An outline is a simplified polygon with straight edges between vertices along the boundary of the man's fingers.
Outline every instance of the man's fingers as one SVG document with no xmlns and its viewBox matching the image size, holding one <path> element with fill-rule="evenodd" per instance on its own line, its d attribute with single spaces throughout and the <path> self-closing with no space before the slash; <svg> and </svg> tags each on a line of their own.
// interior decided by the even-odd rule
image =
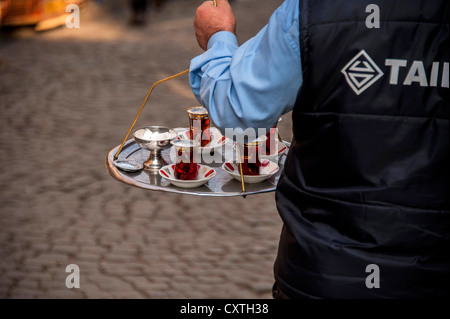
<svg viewBox="0 0 450 319">
<path fill-rule="evenodd" d="M 222 5 L 229 5 L 228 0 L 216 0 L 216 6 L 219 7 Z M 203 3 L 209 6 L 214 6 L 214 1 L 210 1 L 212 0 L 208 1 L 206 1 Z"/>
<path fill-rule="evenodd" d="M 228 0 L 216 0 L 217 6 L 218 7 L 222 5 L 229 5 Z M 205 1 L 201 6 L 210 7 L 214 7 L 214 2 L 210 0 L 209 1 Z"/>
<path fill-rule="evenodd" d="M 214 7 L 214 5 L 213 1 L 209 1 L 211 0 L 207 1 L 204 1 L 201 6 L 210 7 Z"/>
</svg>

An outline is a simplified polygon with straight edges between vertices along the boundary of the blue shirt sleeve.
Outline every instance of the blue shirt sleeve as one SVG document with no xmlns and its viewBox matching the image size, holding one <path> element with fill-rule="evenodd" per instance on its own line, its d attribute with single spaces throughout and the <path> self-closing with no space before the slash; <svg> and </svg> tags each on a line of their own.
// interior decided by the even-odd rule
<svg viewBox="0 0 450 319">
<path fill-rule="evenodd" d="M 211 118 L 215 125 L 223 131 L 227 128 L 257 129 L 262 128 L 268 129 L 276 124 L 280 116 L 292 110 L 303 80 L 302 74 L 299 39 L 299 0 L 286 0 L 272 15 L 269 22 L 256 36 L 239 46 L 234 34 L 224 31 L 213 34 L 208 43 L 208 50 L 191 61 L 190 68 L 190 85 L 198 101 L 208 109 Z"/>
</svg>

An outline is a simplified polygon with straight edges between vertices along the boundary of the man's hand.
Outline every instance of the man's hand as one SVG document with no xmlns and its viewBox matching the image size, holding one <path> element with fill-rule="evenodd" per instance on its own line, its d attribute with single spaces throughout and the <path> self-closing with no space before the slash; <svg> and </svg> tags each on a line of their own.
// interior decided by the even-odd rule
<svg viewBox="0 0 450 319">
<path fill-rule="evenodd" d="M 234 14 L 227 0 L 217 0 L 217 7 L 213 6 L 213 1 L 205 1 L 202 5 L 198 7 L 194 21 L 195 34 L 199 45 L 203 50 L 207 50 L 207 45 L 210 38 L 214 33 L 221 31 L 227 31 L 235 33 L 236 29 L 236 22 Z"/>
</svg>

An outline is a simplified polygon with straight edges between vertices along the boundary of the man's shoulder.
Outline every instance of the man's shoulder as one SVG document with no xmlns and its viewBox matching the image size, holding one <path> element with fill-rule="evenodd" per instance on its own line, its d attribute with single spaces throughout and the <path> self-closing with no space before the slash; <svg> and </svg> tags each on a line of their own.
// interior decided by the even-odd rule
<svg viewBox="0 0 450 319">
<path fill-rule="evenodd" d="M 298 25 L 300 11 L 299 8 L 299 0 L 285 0 L 281 5 L 276 11 L 277 17 L 283 29 L 283 31 L 288 32 L 294 25 Z"/>
</svg>

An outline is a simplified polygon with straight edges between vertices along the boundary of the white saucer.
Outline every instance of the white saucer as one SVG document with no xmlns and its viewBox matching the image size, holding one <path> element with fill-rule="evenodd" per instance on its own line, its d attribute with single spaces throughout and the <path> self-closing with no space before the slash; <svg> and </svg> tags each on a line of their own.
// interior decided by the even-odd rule
<svg viewBox="0 0 450 319">
<path fill-rule="evenodd" d="M 271 177 L 277 173 L 280 167 L 275 163 L 267 159 L 261 159 L 262 166 L 260 170 L 260 175 L 244 175 L 244 183 L 258 183 L 263 181 Z M 234 178 L 239 181 L 241 181 L 241 176 L 238 168 L 239 164 L 232 162 L 227 162 L 222 165 L 222 167 L 225 171 Z"/>
<path fill-rule="evenodd" d="M 267 154 L 269 155 L 264 154 L 260 154 L 260 158 L 265 159 L 267 159 L 273 161 L 277 161 L 279 156 L 280 156 L 286 152 L 288 148 L 285 143 L 282 142 L 277 139 L 275 141 L 275 149 L 279 151 L 272 154 Z"/>
<path fill-rule="evenodd" d="M 220 148 L 227 143 L 228 139 L 224 136 L 223 136 L 218 128 L 212 127 L 210 128 L 211 136 L 211 142 L 207 145 L 203 147 L 199 147 L 199 149 L 203 153 L 207 153 L 208 155 L 211 151 L 216 150 Z M 178 133 L 177 139 L 184 139 L 189 140 L 190 138 L 190 133 L 189 128 L 177 128 L 173 129 Z"/>
<path fill-rule="evenodd" d="M 175 178 L 174 173 L 175 168 L 175 164 L 171 164 L 163 167 L 159 170 L 159 174 L 173 185 L 182 188 L 193 188 L 198 187 L 204 184 L 214 177 L 216 174 L 215 170 L 209 166 L 197 164 L 198 166 L 198 176 L 196 180 L 182 180 Z"/>
</svg>

